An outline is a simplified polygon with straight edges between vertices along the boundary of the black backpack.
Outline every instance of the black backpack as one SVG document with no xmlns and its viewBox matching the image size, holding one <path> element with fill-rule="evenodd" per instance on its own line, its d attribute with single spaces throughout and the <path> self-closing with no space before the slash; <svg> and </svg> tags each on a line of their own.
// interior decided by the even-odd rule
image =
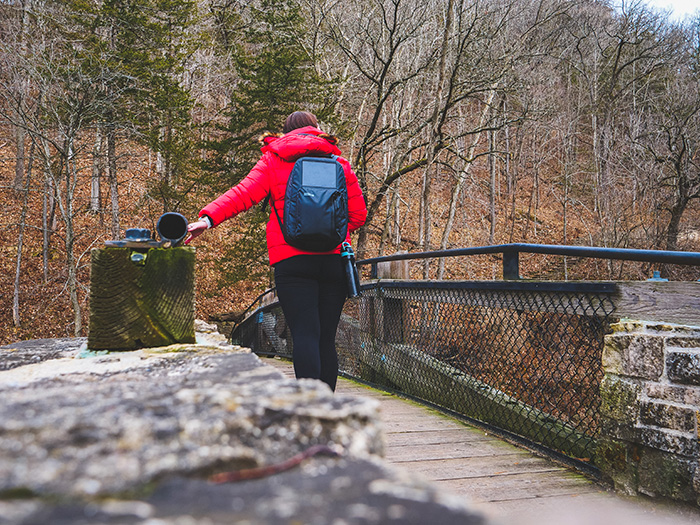
<svg viewBox="0 0 700 525">
<path fill-rule="evenodd" d="M 285 196 L 284 215 L 284 223 L 272 201 L 273 208 L 285 240 L 289 245 L 305 251 L 322 252 L 332 251 L 346 240 L 348 224 L 348 203 L 347 188 L 344 170 L 336 156 L 326 157 L 301 157 L 295 163 L 288 180 Z"/>
</svg>

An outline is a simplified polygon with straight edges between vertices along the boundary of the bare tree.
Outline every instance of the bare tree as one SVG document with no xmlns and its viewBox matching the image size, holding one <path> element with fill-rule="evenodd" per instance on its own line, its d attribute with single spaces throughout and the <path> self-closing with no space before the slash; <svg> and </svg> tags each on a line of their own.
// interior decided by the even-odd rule
<svg viewBox="0 0 700 525">
<path fill-rule="evenodd" d="M 677 61 L 674 68 L 677 74 L 669 78 L 656 95 L 647 131 L 636 139 L 644 146 L 659 168 L 656 184 L 665 189 L 664 201 L 659 204 L 667 212 L 668 217 L 664 231 L 665 235 L 664 244 L 667 250 L 677 250 L 682 219 L 692 200 L 700 198 L 700 40 L 697 35 L 700 27 L 700 20 L 696 20 L 695 27 L 689 26 L 680 31 L 677 36 L 684 45 L 676 56 Z"/>
<path fill-rule="evenodd" d="M 595 198 L 594 207 L 598 216 L 602 242 L 606 245 L 617 245 L 620 241 L 618 225 L 623 218 L 621 213 L 629 210 L 619 198 L 620 177 L 625 171 L 622 167 L 629 143 L 628 119 L 626 114 L 633 114 L 640 109 L 641 99 L 666 70 L 668 58 L 675 54 L 664 34 L 666 29 L 662 18 L 638 1 L 625 5 L 618 16 L 598 6 L 585 7 L 578 11 L 570 29 L 574 36 L 567 54 L 568 64 L 580 85 L 585 86 L 591 134 L 591 156 L 594 168 L 593 191 Z"/>
<path fill-rule="evenodd" d="M 28 205 L 33 162 L 34 156 L 33 157 L 34 144 L 30 149 L 29 160 L 24 174 L 25 178 L 21 191 L 23 192 L 22 205 L 19 220 L 19 231 L 17 237 L 17 251 L 15 269 L 15 276 L 13 290 L 13 303 L 12 310 L 14 327 L 21 327 L 20 300 L 21 268 L 22 266 L 22 255 L 24 243 L 24 237 L 27 224 Z"/>
<path fill-rule="evenodd" d="M 325 42 L 331 43 L 340 50 L 351 68 L 343 68 L 340 73 L 346 75 L 343 112 L 358 124 L 354 131 L 353 162 L 361 185 L 369 201 L 368 223 L 372 220 L 392 183 L 402 176 L 424 165 L 425 160 L 415 139 L 426 125 L 424 103 L 414 96 L 425 79 L 422 75 L 432 67 L 437 50 L 431 39 L 435 11 L 432 6 L 417 0 L 372 0 L 368 2 L 356 0 L 350 2 L 328 2 L 320 4 L 319 27 Z M 388 172 L 375 172 L 378 162 L 389 143 L 392 149 Z M 358 242 L 358 256 L 362 257 L 367 231 L 362 229 Z M 349 96 L 350 84 L 356 96 Z"/>
<path fill-rule="evenodd" d="M 29 17 L 34 6 L 32 0 L 25 0 L 8 6 L 8 15 L 2 23 L 6 24 L 5 43 L 10 45 L 20 54 L 26 54 L 27 50 L 30 28 Z M 26 135 L 24 127 L 20 125 L 14 125 L 16 150 L 14 187 L 19 191 L 24 191 L 25 151 Z M 29 97 L 30 88 L 27 77 L 15 76 L 12 81 L 14 85 L 15 103 L 21 107 L 25 103 L 24 100 Z"/>
<path fill-rule="evenodd" d="M 79 157 L 84 153 L 79 137 L 89 123 L 95 120 L 100 101 L 95 88 L 94 78 L 87 74 L 80 61 L 76 61 L 71 42 L 62 39 L 58 33 L 52 33 L 53 44 L 34 48 L 26 56 L 16 53 L 4 63 L 11 66 L 16 75 L 28 79 L 38 95 L 30 101 L 12 96 L 13 90 L 6 85 L 1 91 L 5 97 L 6 118 L 25 129 L 47 177 L 47 187 L 51 189 L 50 197 L 55 199 L 55 204 L 60 213 L 64 228 L 63 237 L 66 253 L 67 289 L 74 315 L 73 333 L 78 336 L 82 331 L 82 320 L 75 248 L 76 238 L 74 227 L 76 189 L 79 179 Z M 60 20 L 61 11 L 52 11 L 49 6 L 43 6 L 45 15 Z M 45 239 L 48 239 L 49 219 L 44 214 Z"/>
</svg>

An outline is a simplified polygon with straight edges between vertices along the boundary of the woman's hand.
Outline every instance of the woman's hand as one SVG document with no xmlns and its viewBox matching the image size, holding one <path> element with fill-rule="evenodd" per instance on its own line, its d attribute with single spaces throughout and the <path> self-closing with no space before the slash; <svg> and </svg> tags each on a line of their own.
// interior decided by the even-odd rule
<svg viewBox="0 0 700 525">
<path fill-rule="evenodd" d="M 189 235 L 184 242 L 185 245 L 189 244 L 192 240 L 196 238 L 208 229 L 208 223 L 202 220 L 200 220 L 188 224 L 187 230 Z"/>
</svg>

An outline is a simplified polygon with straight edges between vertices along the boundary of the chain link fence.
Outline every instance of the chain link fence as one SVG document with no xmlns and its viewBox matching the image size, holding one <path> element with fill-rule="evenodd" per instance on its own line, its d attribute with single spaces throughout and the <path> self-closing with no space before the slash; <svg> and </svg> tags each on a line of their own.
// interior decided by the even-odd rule
<svg viewBox="0 0 700 525">
<path fill-rule="evenodd" d="M 380 281 L 364 285 L 362 297 L 347 301 L 337 335 L 340 372 L 346 375 L 417 398 L 505 431 L 572 458 L 588 462 L 594 453 L 600 401 L 599 388 L 603 375 L 602 354 L 604 335 L 608 332 L 614 305 L 611 298 L 615 286 L 603 283 L 467 282 Z M 279 306 L 275 303 L 260 309 L 233 332 L 233 339 L 260 354 L 292 357 L 292 340 Z"/>
</svg>

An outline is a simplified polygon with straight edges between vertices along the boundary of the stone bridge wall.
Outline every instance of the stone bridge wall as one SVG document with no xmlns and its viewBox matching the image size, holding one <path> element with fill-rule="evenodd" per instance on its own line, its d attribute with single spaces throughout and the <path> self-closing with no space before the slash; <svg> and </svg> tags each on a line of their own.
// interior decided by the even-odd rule
<svg viewBox="0 0 700 525">
<path fill-rule="evenodd" d="M 198 323 L 197 342 L 125 352 L 89 351 L 85 339 L 56 339 L 24 341 L 0 349 L 0 525 L 160 524 L 208 523 L 212 525 L 306 523 L 378 523 L 487 525 L 487 519 L 441 488 L 393 468 L 382 460 L 384 441 L 376 400 L 335 394 L 321 381 L 288 379 L 246 349 L 228 344 L 225 338 L 203 323 Z"/>
<path fill-rule="evenodd" d="M 606 478 L 613 482 L 617 490 L 630 494 L 640 493 L 655 497 L 664 497 L 700 504 L 700 450 L 698 444 L 698 426 L 700 415 L 700 328 L 651 322 L 627 321 L 613 325 L 613 333 L 607 336 L 603 355 L 604 375 L 601 387 L 600 436 L 598 456 L 596 462 Z"/>
</svg>

